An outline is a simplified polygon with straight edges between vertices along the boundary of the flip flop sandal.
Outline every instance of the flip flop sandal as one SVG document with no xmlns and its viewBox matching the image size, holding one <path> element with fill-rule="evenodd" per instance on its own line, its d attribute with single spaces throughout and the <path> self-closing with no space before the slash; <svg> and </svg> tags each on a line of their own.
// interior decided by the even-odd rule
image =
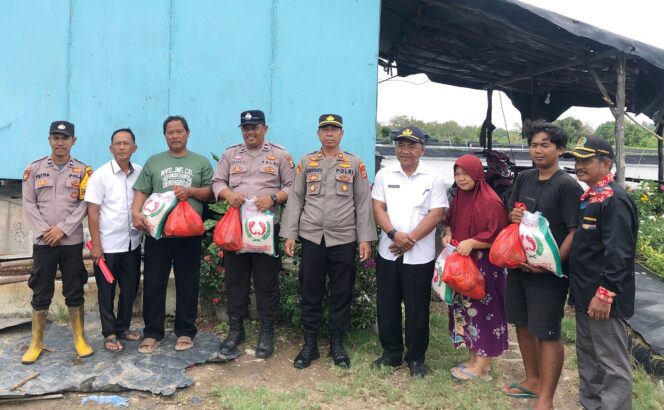
<svg viewBox="0 0 664 410">
<path fill-rule="evenodd" d="M 120 343 L 117 337 L 110 337 L 104 339 L 104 349 L 111 352 L 119 352 L 123 350 L 123 346 Z M 117 348 L 114 349 L 109 347 L 109 345 L 113 345 Z"/>
<path fill-rule="evenodd" d="M 124 331 L 119 333 L 118 338 L 118 339 L 122 340 L 131 341 L 137 341 L 141 339 L 141 334 L 135 331 Z"/>
<path fill-rule="evenodd" d="M 180 336 L 179 338 L 178 336 L 175 346 L 175 350 L 178 351 L 182 351 L 190 349 L 194 347 L 194 343 L 192 338 L 188 336 Z M 185 345 L 184 347 L 180 347 L 180 345 Z"/>
<path fill-rule="evenodd" d="M 507 386 L 509 390 L 510 389 L 516 389 L 520 391 L 520 393 L 515 393 L 506 391 L 504 387 L 501 390 L 504 395 L 515 398 L 537 399 L 538 395 L 517 383 L 512 383 Z"/>
<path fill-rule="evenodd" d="M 153 338 L 145 338 L 141 344 L 138 349 L 139 352 L 145 354 L 152 354 L 158 347 L 161 343 L 162 342 L 161 340 L 157 340 Z"/>
<path fill-rule="evenodd" d="M 484 376 L 479 376 L 469 372 L 464 368 L 459 367 L 451 368 L 451 376 L 455 381 L 462 382 L 468 381 L 472 380 L 483 381 L 487 382 L 492 380 L 492 377 L 490 375 Z M 457 372 L 458 372 L 466 376 L 466 378 L 459 377 L 455 373 L 455 368 Z"/>
</svg>

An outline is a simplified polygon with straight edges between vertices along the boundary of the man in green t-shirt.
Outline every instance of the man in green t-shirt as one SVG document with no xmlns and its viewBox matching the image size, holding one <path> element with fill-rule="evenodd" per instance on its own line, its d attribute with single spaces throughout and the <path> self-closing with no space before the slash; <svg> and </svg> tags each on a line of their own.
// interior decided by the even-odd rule
<svg viewBox="0 0 664 410">
<path fill-rule="evenodd" d="M 172 266 L 175 274 L 176 294 L 176 312 L 174 332 L 177 337 L 175 350 L 186 350 L 193 347 L 193 339 L 197 332 L 195 322 L 197 314 L 201 251 L 201 237 L 169 238 L 155 239 L 146 235 L 144 258 L 144 284 L 143 313 L 145 325 L 143 341 L 139 347 L 140 353 L 153 353 L 164 337 L 165 305 L 166 293 L 169 275 Z M 147 232 L 147 221 L 141 212 L 144 203 L 150 194 L 173 191 L 180 202 L 185 200 L 201 215 L 204 202 L 213 201 L 211 182 L 213 171 L 210 161 L 198 154 L 187 150 L 187 142 L 189 135 L 189 128 L 186 119 L 180 116 L 168 116 L 163 124 L 163 130 L 168 147 L 167 151 L 154 155 L 147 160 L 133 188 L 135 192 L 132 209 L 132 214 L 134 226 Z"/>
</svg>

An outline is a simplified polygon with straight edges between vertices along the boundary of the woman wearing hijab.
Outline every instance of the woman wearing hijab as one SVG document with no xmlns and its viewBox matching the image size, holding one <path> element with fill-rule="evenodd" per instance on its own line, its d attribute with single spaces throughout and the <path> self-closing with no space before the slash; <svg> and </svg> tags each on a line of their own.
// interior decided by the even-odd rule
<svg viewBox="0 0 664 410">
<path fill-rule="evenodd" d="M 480 301 L 456 294 L 453 303 L 449 308 L 449 329 L 455 348 L 466 346 L 471 351 L 469 360 L 451 369 L 452 378 L 461 381 L 476 379 L 490 380 L 489 372 L 492 359 L 501 355 L 508 347 L 508 340 L 505 301 L 506 285 L 506 270 L 489 263 L 489 248 L 496 237 L 507 224 L 506 213 L 503 203 L 485 180 L 481 161 L 473 155 L 463 155 L 454 164 L 454 177 L 457 187 L 457 193 L 451 204 L 442 242 L 445 247 L 453 239 L 459 242 L 456 251 L 463 256 L 470 255 L 484 277 L 486 295 Z"/>
</svg>

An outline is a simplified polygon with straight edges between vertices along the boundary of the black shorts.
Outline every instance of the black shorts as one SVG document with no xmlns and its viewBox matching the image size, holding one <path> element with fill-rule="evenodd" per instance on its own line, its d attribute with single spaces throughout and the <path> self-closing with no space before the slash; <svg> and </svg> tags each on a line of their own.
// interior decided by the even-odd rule
<svg viewBox="0 0 664 410">
<path fill-rule="evenodd" d="M 561 333 L 561 322 L 564 315 L 564 310 L 569 284 L 568 278 L 560 278 L 553 274 L 542 274 L 526 272 L 519 270 L 509 270 L 507 281 L 507 318 L 508 322 L 517 326 L 526 326 L 531 334 L 541 340 L 559 340 Z"/>
</svg>

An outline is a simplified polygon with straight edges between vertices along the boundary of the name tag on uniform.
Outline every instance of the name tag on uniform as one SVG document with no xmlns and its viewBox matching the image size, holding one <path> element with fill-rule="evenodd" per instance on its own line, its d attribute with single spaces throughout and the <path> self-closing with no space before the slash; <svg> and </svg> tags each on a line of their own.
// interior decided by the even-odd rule
<svg viewBox="0 0 664 410">
<path fill-rule="evenodd" d="M 400 185 L 388 185 L 388 188 L 400 188 Z"/>
</svg>

